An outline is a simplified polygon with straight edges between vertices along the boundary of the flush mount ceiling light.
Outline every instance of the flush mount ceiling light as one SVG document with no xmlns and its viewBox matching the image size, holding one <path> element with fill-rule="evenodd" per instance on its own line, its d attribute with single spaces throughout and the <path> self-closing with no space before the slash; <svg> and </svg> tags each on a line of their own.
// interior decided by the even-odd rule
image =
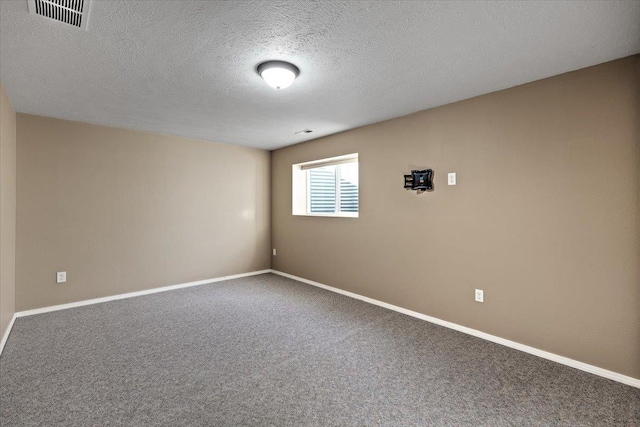
<svg viewBox="0 0 640 427">
<path fill-rule="evenodd" d="M 290 63 L 282 61 L 267 61 L 258 65 L 257 70 L 258 74 L 272 87 L 278 89 L 283 89 L 291 85 L 295 79 L 299 74 L 299 69 L 294 65 Z"/>
</svg>

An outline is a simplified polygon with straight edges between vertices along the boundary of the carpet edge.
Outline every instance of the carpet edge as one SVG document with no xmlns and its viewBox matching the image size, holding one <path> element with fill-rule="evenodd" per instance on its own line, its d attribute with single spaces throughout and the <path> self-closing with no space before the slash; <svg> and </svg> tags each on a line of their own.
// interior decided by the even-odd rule
<svg viewBox="0 0 640 427">
<path fill-rule="evenodd" d="M 1 356 L 7 341 L 16 319 L 18 316 L 14 313 L 0 341 L 0 356 Z"/>
<path fill-rule="evenodd" d="M 638 379 L 563 356 L 523 344 L 493 335 L 477 330 L 417 312 L 368 297 L 317 282 L 277 270 L 271 269 L 271 273 L 340 294 L 407 315 L 416 318 L 445 327 L 492 342 L 542 358 L 614 381 L 633 387 L 640 389 L 640 379 Z"/>
<path fill-rule="evenodd" d="M 271 269 L 265 269 L 256 271 L 249 272 L 196 281 L 160 287 L 120 294 L 68 303 L 45 307 L 21 311 L 14 314 L 15 317 L 22 317 L 62 310 L 89 305 L 97 304 L 112 301 L 174 290 L 213 283 L 240 278 L 263 274 L 271 273 Z"/>
</svg>

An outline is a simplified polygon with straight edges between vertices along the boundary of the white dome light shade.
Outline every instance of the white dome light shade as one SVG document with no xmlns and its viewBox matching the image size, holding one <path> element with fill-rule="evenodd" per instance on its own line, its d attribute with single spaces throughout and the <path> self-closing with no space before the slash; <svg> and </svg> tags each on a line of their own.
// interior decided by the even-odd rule
<svg viewBox="0 0 640 427">
<path fill-rule="evenodd" d="M 291 85 L 299 73 L 299 69 L 295 65 L 282 61 L 268 61 L 260 64 L 257 68 L 258 74 L 272 87 L 276 89 L 283 89 Z"/>
</svg>

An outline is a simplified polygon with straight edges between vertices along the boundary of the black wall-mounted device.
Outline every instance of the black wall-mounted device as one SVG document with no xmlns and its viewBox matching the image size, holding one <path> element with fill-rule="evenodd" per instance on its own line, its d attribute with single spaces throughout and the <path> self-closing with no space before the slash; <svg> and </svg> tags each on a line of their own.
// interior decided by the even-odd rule
<svg viewBox="0 0 640 427">
<path fill-rule="evenodd" d="M 427 169 L 425 170 L 412 170 L 410 174 L 404 176 L 404 188 L 408 190 L 415 190 L 420 193 L 426 191 L 434 191 L 433 180 L 433 169 Z"/>
</svg>

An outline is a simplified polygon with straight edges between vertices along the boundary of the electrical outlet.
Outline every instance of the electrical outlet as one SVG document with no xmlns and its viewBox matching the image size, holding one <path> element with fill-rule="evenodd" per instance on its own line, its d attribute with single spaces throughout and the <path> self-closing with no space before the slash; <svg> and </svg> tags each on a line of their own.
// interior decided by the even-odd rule
<svg viewBox="0 0 640 427">
<path fill-rule="evenodd" d="M 475 301 L 478 302 L 484 302 L 484 291 L 479 289 L 475 289 Z"/>
<path fill-rule="evenodd" d="M 275 247 L 273 250 L 273 256 L 276 256 L 277 254 Z"/>
<path fill-rule="evenodd" d="M 456 184 L 456 173 L 448 173 L 448 185 L 453 186 L 457 185 Z"/>
<path fill-rule="evenodd" d="M 66 272 L 57 272 L 56 281 L 58 283 L 65 283 L 66 281 Z"/>
</svg>

